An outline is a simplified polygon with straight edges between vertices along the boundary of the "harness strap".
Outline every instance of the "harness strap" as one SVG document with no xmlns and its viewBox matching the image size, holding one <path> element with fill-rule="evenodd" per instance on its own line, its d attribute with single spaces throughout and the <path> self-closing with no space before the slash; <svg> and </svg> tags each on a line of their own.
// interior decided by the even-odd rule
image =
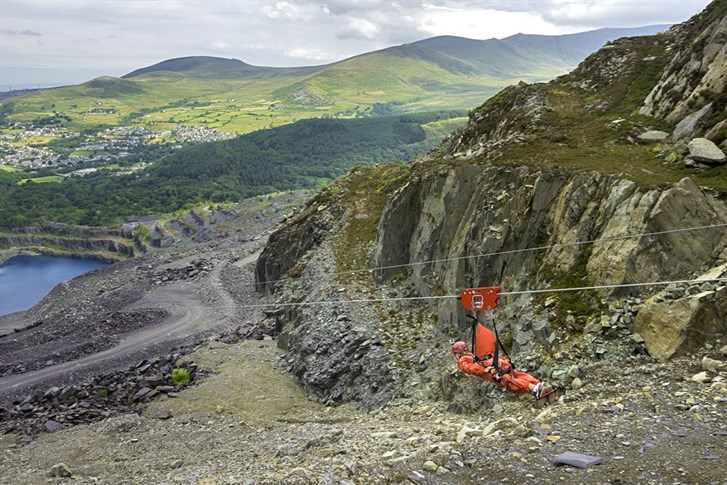
<svg viewBox="0 0 727 485">
<path fill-rule="evenodd" d="M 492 315 L 492 323 L 494 331 L 496 337 L 495 356 L 493 363 L 495 367 L 499 372 L 499 349 L 501 348 L 505 356 L 508 360 L 510 364 L 510 369 L 506 372 L 511 372 L 516 367 L 512 361 L 504 348 L 501 343 L 497 329 L 495 318 L 493 313 Z"/>
</svg>

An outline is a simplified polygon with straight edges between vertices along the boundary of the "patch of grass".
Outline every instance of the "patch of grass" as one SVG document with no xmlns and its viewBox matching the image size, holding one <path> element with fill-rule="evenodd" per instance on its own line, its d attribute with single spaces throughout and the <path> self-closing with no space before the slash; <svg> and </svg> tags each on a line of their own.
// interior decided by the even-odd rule
<svg viewBox="0 0 727 485">
<path fill-rule="evenodd" d="M 548 107 L 538 122 L 532 123 L 527 114 L 518 115 L 510 110 L 505 114 L 511 127 L 520 128 L 526 139 L 522 143 L 512 144 L 493 162 L 497 164 L 525 164 L 541 169 L 554 167 L 619 175 L 634 181 L 644 188 L 663 187 L 677 182 L 687 176 L 697 179 L 701 185 L 727 192 L 727 177 L 724 170 L 717 168 L 700 173 L 685 169 L 671 154 L 677 152 L 668 141 L 659 145 L 642 145 L 628 140 L 630 132 L 634 126 L 672 132 L 674 127 L 662 120 L 637 114 L 643 100 L 656 83 L 663 68 L 663 56 L 664 43 L 645 38 L 631 41 L 627 47 L 636 51 L 631 64 L 617 82 L 612 82 L 596 93 L 573 86 L 574 76 L 536 87 L 514 87 L 487 101 L 482 107 L 486 114 L 497 113 L 500 106 L 508 106 L 530 89 L 545 99 Z M 476 133 L 468 136 L 474 138 L 493 129 L 491 118 L 500 119 L 496 116 L 484 116 Z M 616 119 L 626 120 L 617 126 L 611 124 Z M 657 57 L 649 62 L 643 59 Z"/>
<path fill-rule="evenodd" d="M 566 292 L 549 294 L 545 293 L 536 295 L 535 301 L 542 305 L 550 297 L 557 294 L 557 300 L 555 308 L 555 315 L 551 322 L 558 328 L 564 328 L 568 315 L 572 315 L 579 322 L 584 323 L 588 317 L 598 313 L 600 306 L 600 299 L 597 293 L 591 290 L 583 290 L 576 292 Z M 591 286 L 592 282 L 588 277 L 587 265 L 591 252 L 590 248 L 580 253 L 571 267 L 564 270 L 557 271 L 550 267 L 541 268 L 539 273 L 542 278 L 550 282 L 548 286 L 553 289 L 572 288 Z"/>
<path fill-rule="evenodd" d="M 341 202 L 348 208 L 346 226 L 337 234 L 331 238 L 339 271 L 360 271 L 369 267 L 368 257 L 370 246 L 375 239 L 378 226 L 388 195 L 398 187 L 410 172 L 411 168 L 408 164 L 384 164 L 373 167 L 360 167 L 353 170 L 348 176 L 341 180 L 343 198 Z M 362 276 L 368 273 L 355 273 Z"/>
<path fill-rule="evenodd" d="M 36 183 L 57 183 L 63 181 L 64 177 L 60 176 L 52 175 L 50 176 L 39 177 L 33 178 L 23 179 L 18 182 L 18 185 L 22 185 L 29 182 Z"/>
<path fill-rule="evenodd" d="M 191 381 L 191 377 L 189 371 L 186 369 L 176 368 L 172 370 L 171 377 L 171 381 L 172 385 L 177 386 L 185 384 Z"/>
<path fill-rule="evenodd" d="M 444 120 L 423 124 L 422 127 L 427 135 L 427 139 L 433 140 L 442 139 L 446 137 L 457 128 L 466 125 L 468 118 L 466 117 L 451 118 L 453 119 Z"/>
<path fill-rule="evenodd" d="M 35 136 L 31 136 L 19 141 L 11 143 L 16 146 L 39 146 L 46 145 L 52 141 L 58 138 L 53 136 L 47 136 L 37 135 Z"/>
</svg>

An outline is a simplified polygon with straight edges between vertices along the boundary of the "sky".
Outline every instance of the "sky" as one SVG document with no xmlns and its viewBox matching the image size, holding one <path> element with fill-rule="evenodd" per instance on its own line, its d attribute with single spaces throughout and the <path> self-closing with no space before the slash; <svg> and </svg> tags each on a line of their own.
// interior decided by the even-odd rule
<svg viewBox="0 0 727 485">
<path fill-rule="evenodd" d="M 0 5 L 0 91 L 81 83 L 102 75 L 119 76 L 170 58 L 200 55 L 239 59 L 252 65 L 282 67 L 326 64 L 367 52 L 441 35 L 453 35 L 475 39 L 503 38 L 517 33 L 551 35 L 574 33 L 606 27 L 632 27 L 683 22 L 703 9 L 710 0 L 388 0 L 351 0 L 345 1 L 287 0 L 1 0 Z"/>
</svg>

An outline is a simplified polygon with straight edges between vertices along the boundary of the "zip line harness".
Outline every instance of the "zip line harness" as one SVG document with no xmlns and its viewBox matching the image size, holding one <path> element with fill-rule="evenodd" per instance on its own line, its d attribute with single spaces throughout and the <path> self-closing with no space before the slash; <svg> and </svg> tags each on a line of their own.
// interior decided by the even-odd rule
<svg viewBox="0 0 727 485">
<path fill-rule="evenodd" d="M 458 295 L 457 298 L 466 310 L 473 312 L 473 314 L 466 313 L 467 318 L 472 319 L 472 351 L 474 361 L 481 364 L 492 356 L 492 365 L 495 369 L 499 377 L 507 373 L 512 373 L 515 367 L 502 344 L 498 333 L 494 314 L 492 314 L 492 325 L 494 330 L 495 340 L 495 344 L 494 349 L 491 355 L 477 355 L 477 341 L 478 325 L 481 325 L 476 318 L 476 311 L 482 311 L 493 310 L 497 307 L 500 290 L 499 286 L 488 287 L 470 288 L 461 290 Z M 499 365 L 499 354 L 500 348 L 510 364 L 509 369 L 501 369 Z"/>
</svg>

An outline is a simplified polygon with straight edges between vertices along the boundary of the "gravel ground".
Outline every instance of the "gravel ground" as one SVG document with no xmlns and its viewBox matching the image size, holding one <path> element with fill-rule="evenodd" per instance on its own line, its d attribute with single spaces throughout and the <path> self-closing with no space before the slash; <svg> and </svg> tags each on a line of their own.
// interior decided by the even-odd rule
<svg viewBox="0 0 727 485">
<path fill-rule="evenodd" d="M 236 344 L 213 343 L 187 356 L 214 374 L 174 397 L 135 409 L 139 414 L 129 414 L 40 436 L 36 442 L 18 448 L 16 435 L 0 437 L 0 483 L 28 484 L 47 483 L 186 483 L 193 484 L 284 483 L 480 483 L 485 480 L 499 483 L 664 484 L 727 484 L 727 374 L 723 371 L 711 372 L 711 383 L 691 380 L 699 371 L 699 355 L 661 365 L 635 359 L 628 363 L 629 375 L 616 367 L 586 369 L 581 390 L 565 392 L 557 404 L 536 410 L 530 397 L 518 398 L 495 389 L 501 398 L 494 407 L 465 415 L 445 412 L 443 404 L 401 400 L 369 413 L 347 406 L 327 407 L 311 402 L 290 377 L 275 368 L 276 347 L 273 341 L 248 341 Z M 604 463 L 587 469 L 553 465 L 554 457 L 568 451 L 604 458 Z M 473 386 L 490 386 L 476 378 L 460 376 Z"/>
</svg>

